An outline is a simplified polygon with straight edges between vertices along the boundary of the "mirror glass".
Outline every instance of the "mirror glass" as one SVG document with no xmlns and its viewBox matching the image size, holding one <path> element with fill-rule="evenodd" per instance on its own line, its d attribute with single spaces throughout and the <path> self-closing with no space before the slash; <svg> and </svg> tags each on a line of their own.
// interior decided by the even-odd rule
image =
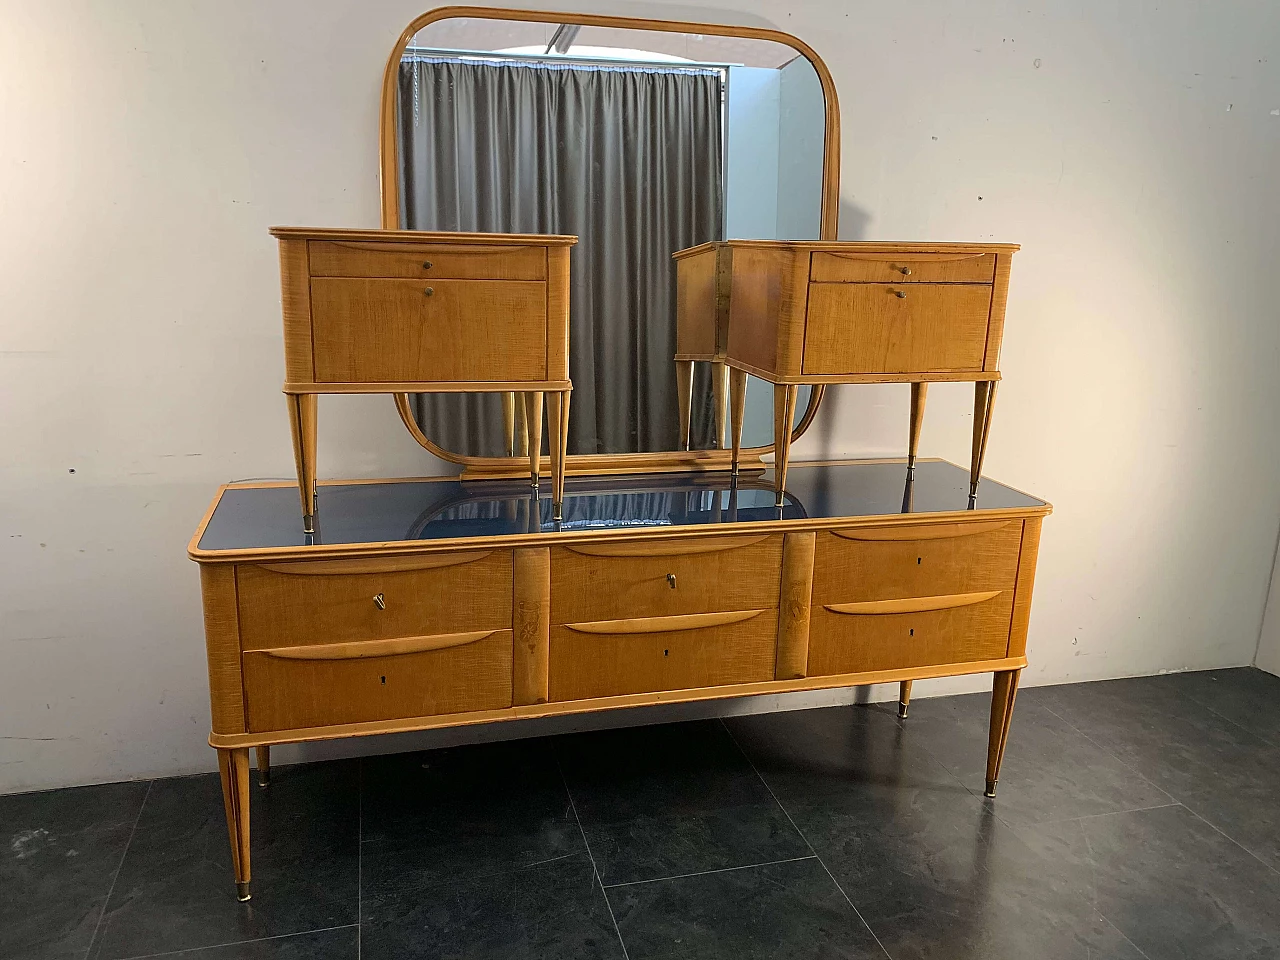
<svg viewBox="0 0 1280 960">
<path fill-rule="evenodd" d="M 804 55 L 784 44 L 749 38 L 477 18 L 453 18 L 429 24 L 414 37 L 401 58 L 397 96 L 400 226 L 416 230 L 573 234 L 580 238 L 571 253 L 570 374 L 573 384 L 568 453 L 615 454 L 677 450 L 682 444 L 676 353 L 676 251 L 719 239 L 819 239 L 826 105 L 818 74 Z M 426 437 L 453 453 L 472 456 L 520 455 L 522 428 L 500 394 L 416 395 L 413 409 Z M 688 445 L 695 450 L 729 446 L 721 414 L 712 362 L 694 363 Z M 767 446 L 773 439 L 773 385 L 749 378 L 742 446 Z M 801 386 L 796 421 L 808 407 L 810 387 Z"/>
</svg>

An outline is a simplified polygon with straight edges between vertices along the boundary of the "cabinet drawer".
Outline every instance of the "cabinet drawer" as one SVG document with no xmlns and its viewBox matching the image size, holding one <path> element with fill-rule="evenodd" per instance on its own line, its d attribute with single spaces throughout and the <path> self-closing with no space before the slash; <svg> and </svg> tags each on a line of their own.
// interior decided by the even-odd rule
<svg viewBox="0 0 1280 960">
<path fill-rule="evenodd" d="M 776 651 L 777 612 L 774 608 L 635 620 L 602 621 L 552 626 L 550 635 L 549 688 L 552 702 L 769 680 L 773 679 Z"/>
<path fill-rule="evenodd" d="M 308 241 L 309 272 L 314 277 L 417 278 L 515 280 L 544 280 L 546 276 L 546 248 L 539 246 L 524 246 L 456 244 L 417 244 L 413 243 Z"/>
<path fill-rule="evenodd" d="M 552 548 L 551 593 L 551 620 L 557 624 L 590 620 L 603 620 L 775 607 L 779 602 L 782 537 L 750 535 L 612 544 L 604 543 Z"/>
<path fill-rule="evenodd" d="M 360 643 L 318 645 L 247 652 L 242 657 L 249 730 L 255 732 L 405 718 L 509 707 L 512 701 L 512 631 L 506 629 L 441 636 L 401 638 Z"/>
<path fill-rule="evenodd" d="M 984 359 L 992 289 L 990 285 L 921 283 L 909 284 L 849 283 L 810 283 L 803 372 L 808 375 L 835 375 L 868 373 L 956 372 L 981 371 Z"/>
<path fill-rule="evenodd" d="M 245 564 L 237 567 L 236 576 L 242 649 L 253 650 L 510 628 L 513 579 L 512 552 L 495 550 L 449 553 L 414 557 Z"/>
<path fill-rule="evenodd" d="M 835 602 L 889 599 L 1012 589 L 1016 579 L 1022 532 L 1022 520 L 1000 520 L 892 527 L 870 527 L 818 533 L 815 549 L 813 600 L 815 604 Z"/>
<path fill-rule="evenodd" d="M 311 283 L 313 344 L 316 381 L 323 383 L 463 381 L 533 381 L 546 379 L 546 283 L 525 281 L 316 278 Z"/>
<path fill-rule="evenodd" d="M 813 604 L 807 672 L 810 677 L 829 675 L 1004 658 L 1008 647 L 1013 599 L 1013 590 L 972 594 L 844 604 Z"/>
<path fill-rule="evenodd" d="M 991 283 L 994 277 L 995 255 L 987 253 L 902 253 L 898 254 L 849 252 L 845 253 L 814 252 L 811 261 L 810 280 L 822 282 L 883 282 L 890 283 L 946 282 Z"/>
</svg>

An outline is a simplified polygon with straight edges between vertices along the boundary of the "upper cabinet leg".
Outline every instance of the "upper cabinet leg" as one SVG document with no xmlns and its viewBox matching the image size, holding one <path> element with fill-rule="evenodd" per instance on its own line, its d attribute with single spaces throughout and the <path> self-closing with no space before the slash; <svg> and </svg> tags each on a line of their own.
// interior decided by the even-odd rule
<svg viewBox="0 0 1280 960">
<path fill-rule="evenodd" d="M 678 449 L 682 451 L 689 449 L 691 433 L 691 413 L 693 374 L 693 361 L 689 360 L 675 360 L 677 387 L 677 395 L 679 414 L 679 436 Z"/>
<path fill-rule="evenodd" d="M 978 381 L 975 385 L 975 393 L 972 453 L 970 483 L 970 498 L 975 498 L 980 477 L 990 431 L 992 414 L 997 386 L 997 381 Z"/>
<path fill-rule="evenodd" d="M 908 454 L 908 473 L 913 473 L 917 457 L 928 387 L 928 382 L 911 383 L 911 397 Z"/>
<path fill-rule="evenodd" d="M 550 454 L 552 462 L 553 484 L 553 519 L 562 520 L 562 511 L 565 469 L 566 463 L 569 410 L 571 391 L 557 391 L 547 394 L 547 417 Z"/>
<path fill-rule="evenodd" d="M 720 449 L 725 449 L 727 445 L 728 421 L 728 381 L 726 364 L 722 361 L 717 360 L 712 362 L 711 366 L 715 416 L 715 446 Z"/>
<path fill-rule="evenodd" d="M 512 457 L 516 456 L 516 418 L 515 411 L 516 405 L 515 394 L 511 392 L 504 392 L 502 398 L 504 437 L 504 449 L 507 456 Z"/>
<path fill-rule="evenodd" d="M 782 506 L 788 467 L 795 412 L 798 394 L 798 384 L 775 384 L 774 389 L 774 403 L 775 501 L 776 505 Z"/>
<path fill-rule="evenodd" d="M 525 392 L 524 397 L 531 477 L 531 482 L 534 487 L 539 485 L 541 458 L 542 426 L 544 393 L 540 392 Z"/>
<path fill-rule="evenodd" d="M 731 428 L 731 467 L 733 475 L 737 476 L 745 408 L 747 373 L 731 366 L 729 374 Z"/>
<path fill-rule="evenodd" d="M 318 396 L 314 394 L 288 394 L 290 421 L 303 517 L 304 532 L 314 533 L 314 517 L 317 507 L 316 480 L 316 465 Z"/>
</svg>

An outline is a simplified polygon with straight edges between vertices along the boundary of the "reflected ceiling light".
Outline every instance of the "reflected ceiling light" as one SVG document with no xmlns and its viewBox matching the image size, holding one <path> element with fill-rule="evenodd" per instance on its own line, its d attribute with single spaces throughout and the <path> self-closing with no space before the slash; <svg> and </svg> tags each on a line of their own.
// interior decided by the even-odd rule
<svg viewBox="0 0 1280 960">
<path fill-rule="evenodd" d="M 561 24 L 556 29 L 543 55 L 550 54 L 553 50 L 559 54 L 566 54 L 572 45 L 581 29 L 581 25 L 573 24 Z"/>
</svg>

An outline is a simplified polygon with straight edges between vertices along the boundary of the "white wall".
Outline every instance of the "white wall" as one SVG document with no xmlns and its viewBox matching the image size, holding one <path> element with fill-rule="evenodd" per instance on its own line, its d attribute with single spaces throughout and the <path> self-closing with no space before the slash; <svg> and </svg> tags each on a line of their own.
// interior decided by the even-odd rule
<svg viewBox="0 0 1280 960">
<path fill-rule="evenodd" d="M 1280 676 L 1280 571 L 1273 562 L 1272 580 L 1255 659 L 1255 666 Z"/>
<path fill-rule="evenodd" d="M 1030 684 L 1247 663 L 1255 654 L 1280 510 L 1277 245 L 1280 62 L 1272 50 L 1280 25 L 1272 3 L 1121 5 L 1096 0 L 972 5 L 926 0 L 910 8 L 816 0 L 787 7 L 750 0 L 700 8 L 613 0 L 595 7 L 608 12 L 763 23 L 771 15 L 826 56 L 840 91 L 844 128 L 842 229 L 849 237 L 1019 240 L 988 473 L 1051 499 L 1032 622 Z M 377 98 L 383 62 L 397 34 L 424 0 L 206 0 L 181 3 L 0 0 L 0 719 L 0 791 L 211 768 L 197 575 L 183 548 L 219 481 L 293 474 L 284 407 L 275 255 L 268 224 L 377 224 Z M 321 474 L 399 476 L 434 469 L 400 428 L 385 398 L 321 400 Z M 797 456 L 898 453 L 906 440 L 906 387 L 838 389 Z M 966 388 L 933 387 L 922 450 L 964 461 L 970 423 Z M 975 688 L 973 680 L 930 685 L 935 690 Z"/>
</svg>

